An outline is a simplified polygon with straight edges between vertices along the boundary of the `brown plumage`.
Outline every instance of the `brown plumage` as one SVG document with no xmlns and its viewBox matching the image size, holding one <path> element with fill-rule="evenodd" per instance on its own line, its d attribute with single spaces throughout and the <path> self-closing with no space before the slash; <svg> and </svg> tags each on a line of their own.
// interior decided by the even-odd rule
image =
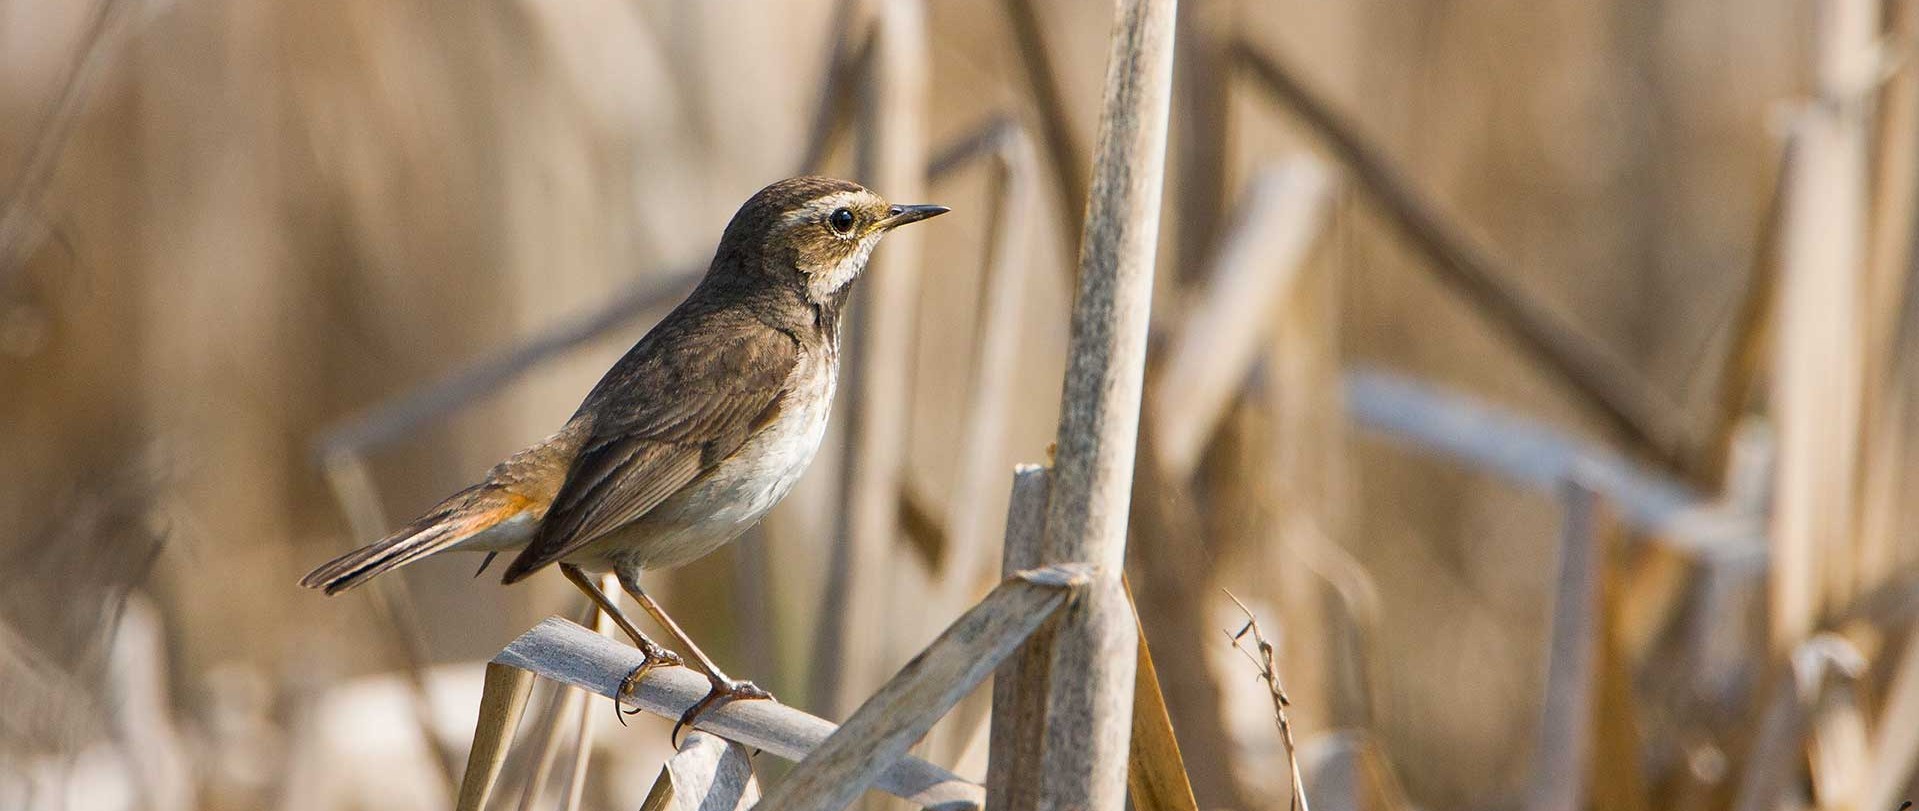
<svg viewBox="0 0 1919 811">
<path fill-rule="evenodd" d="M 839 320 L 851 287 L 881 236 L 892 228 L 945 212 L 939 206 L 891 206 L 877 195 L 848 181 L 808 177 L 776 182 L 748 199 L 728 225 L 708 272 L 694 292 L 629 351 L 599 382 L 560 432 L 493 467 L 485 480 L 449 498 L 400 531 L 318 568 L 301 583 L 335 593 L 442 550 L 519 551 L 502 578 L 511 584 L 555 562 L 604 607 L 611 607 L 581 572 L 614 571 L 624 587 L 697 658 L 715 684 L 713 698 L 766 696 L 749 683 L 728 680 L 639 588 L 639 572 L 684 564 L 738 536 L 786 494 L 817 450 L 837 381 Z M 617 614 L 616 618 L 654 662 L 672 659 Z"/>
</svg>

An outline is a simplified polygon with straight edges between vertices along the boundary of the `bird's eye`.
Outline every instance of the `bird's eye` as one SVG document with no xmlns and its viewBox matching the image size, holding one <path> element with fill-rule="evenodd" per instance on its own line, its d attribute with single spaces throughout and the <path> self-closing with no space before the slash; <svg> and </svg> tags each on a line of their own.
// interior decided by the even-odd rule
<svg viewBox="0 0 1919 811">
<path fill-rule="evenodd" d="M 828 218 L 829 225 L 837 232 L 841 234 L 847 234 L 851 232 L 855 224 L 854 214 L 848 208 L 839 208 L 832 212 Z"/>
</svg>

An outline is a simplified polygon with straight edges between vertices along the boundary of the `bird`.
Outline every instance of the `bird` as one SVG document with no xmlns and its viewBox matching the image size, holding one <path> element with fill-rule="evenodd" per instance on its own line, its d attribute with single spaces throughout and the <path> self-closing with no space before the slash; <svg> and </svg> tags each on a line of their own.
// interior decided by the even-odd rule
<svg viewBox="0 0 1919 811">
<path fill-rule="evenodd" d="M 401 529 L 318 567 L 300 582 L 331 595 L 355 588 L 388 571 L 446 551 L 486 552 L 480 572 L 500 553 L 516 552 L 501 580 L 510 585 L 553 565 L 634 641 L 644 657 L 621 686 L 625 696 L 652 668 L 683 665 L 683 659 L 642 633 L 599 588 L 590 574 L 612 572 L 620 585 L 695 661 L 712 686 L 676 723 L 674 735 L 710 707 L 729 700 L 773 698 L 756 684 L 727 676 L 641 587 L 640 574 L 687 564 L 737 538 L 786 496 L 811 462 L 823 438 L 838 379 L 841 320 L 852 288 L 882 237 L 892 229 L 949 212 L 939 205 L 896 205 L 851 181 L 809 176 L 773 182 L 750 197 L 727 224 L 706 273 L 692 292 L 615 363 L 560 430 L 492 467 L 483 480 L 447 498 Z"/>
</svg>

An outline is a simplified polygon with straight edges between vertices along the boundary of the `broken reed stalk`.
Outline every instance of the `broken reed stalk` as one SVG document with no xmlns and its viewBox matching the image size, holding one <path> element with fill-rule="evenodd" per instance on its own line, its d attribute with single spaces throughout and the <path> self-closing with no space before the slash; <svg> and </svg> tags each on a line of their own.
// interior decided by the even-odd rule
<svg viewBox="0 0 1919 811">
<path fill-rule="evenodd" d="M 1046 775 L 1037 806 L 1044 811 L 1119 811 L 1124 803 L 1137 639 L 1131 610 L 1121 585 L 1141 401 L 1166 148 L 1176 3 L 1172 0 L 1127 0 L 1119 3 L 1113 29 L 1089 204 L 1080 250 L 1066 374 L 1042 550 L 1042 563 L 1088 563 L 1100 571 L 1077 605 L 1060 620 L 1052 641 L 1042 771 Z"/>
<path fill-rule="evenodd" d="M 868 695 L 883 676 L 885 654 L 883 626 L 890 579 L 884 574 L 894 550 L 910 403 L 913 336 L 917 313 L 922 237 L 913 228 L 892 233 L 865 273 L 863 297 L 854 307 L 848 373 L 850 392 L 839 520 L 813 660 L 812 705 L 827 716 L 836 716 Z M 920 200 L 925 187 L 928 50 L 924 2 L 920 0 L 904 0 L 879 6 L 872 69 L 866 73 L 861 103 L 862 131 L 858 180 L 898 201 Z"/>
<path fill-rule="evenodd" d="M 1408 172 L 1387 157 L 1385 151 L 1359 134 L 1359 129 L 1298 78 L 1297 72 L 1257 45 L 1240 39 L 1232 47 L 1237 62 L 1246 66 L 1272 98 L 1301 117 L 1365 188 L 1396 227 L 1429 262 L 1429 268 L 1474 306 L 1474 311 L 1511 338 L 1525 352 L 1596 408 L 1612 425 L 1670 471 L 1690 471 L 1692 437 L 1679 409 L 1641 374 L 1608 347 L 1580 332 L 1560 313 L 1514 283 L 1521 275 L 1497 260 L 1412 182 Z"/>
<path fill-rule="evenodd" d="M 764 806 L 785 811 L 839 811 L 859 796 L 883 771 L 895 763 L 951 709 L 1040 626 L 1071 600 L 1098 575 L 1090 566 L 1064 565 L 1027 570 L 1011 576 L 957 620 L 855 711 L 846 723 L 820 744 L 765 796 Z"/>
<path fill-rule="evenodd" d="M 636 649 L 596 634 L 561 618 L 550 618 L 507 645 L 493 660 L 496 665 L 525 671 L 602 696 L 615 697 L 625 677 L 643 658 Z M 832 723 L 774 701 L 735 701 L 714 708 L 700 715 L 697 728 L 790 761 L 800 760 L 835 731 Z M 923 807 L 944 811 L 977 811 L 984 793 L 981 787 L 918 758 L 902 757 L 879 775 L 873 786 Z M 709 686 L 705 677 L 686 667 L 655 670 L 620 700 L 625 704 L 663 718 L 676 719 L 707 694 Z M 483 694 L 482 709 L 505 701 Z M 469 769 L 469 780 L 489 777 L 484 770 Z"/>
<path fill-rule="evenodd" d="M 1041 782 L 1040 757 L 1044 728 L 1048 659 L 1054 623 L 1041 626 L 1032 637 L 997 669 L 992 683 L 986 792 L 986 807 L 998 811 L 1029 811 L 1037 806 L 1037 791 Z M 1036 465 L 1020 465 L 1014 471 L 1002 549 L 1002 573 L 1004 577 L 1039 565 L 1049 489 L 1047 468 Z"/>
<path fill-rule="evenodd" d="M 1780 282 L 1772 395 L 1779 441 L 1771 567 L 1771 648 L 1781 655 L 1812 633 L 1826 607 L 1849 601 L 1855 588 L 1855 518 L 1864 377 L 1861 315 L 1867 188 L 1866 99 L 1875 79 L 1871 50 L 1876 42 L 1879 4 L 1873 0 L 1829 0 L 1818 4 L 1815 51 L 1817 97 L 1795 116 L 1795 153 L 1782 229 Z"/>
<path fill-rule="evenodd" d="M 1867 723 L 1861 701 L 1859 681 L 1864 674 L 1865 659 L 1862 655 L 1858 660 L 1861 668 L 1836 674 L 1828 683 L 1813 705 L 1809 739 L 1807 743 L 1814 803 L 1817 809 L 1861 809 L 1871 777 L 1868 771 L 1872 763 Z"/>
<path fill-rule="evenodd" d="M 1291 774 L 1291 807 L 1296 811 L 1310 811 L 1290 720 L 1286 711 L 1290 704 L 1277 668 L 1274 647 L 1265 636 L 1250 608 L 1229 592 L 1225 595 L 1234 602 L 1246 616 L 1247 621 L 1237 633 L 1229 634 L 1232 645 L 1250 660 L 1258 672 L 1260 680 L 1267 685 L 1273 707 L 1275 721 L 1285 747 Z M 1245 647 L 1248 636 L 1252 641 L 1252 650 Z"/>
<path fill-rule="evenodd" d="M 185 811 L 197 807 L 194 782 L 168 698 L 167 642 L 159 608 L 142 594 L 129 592 L 117 622 L 113 626 L 105 663 L 106 695 L 116 698 L 106 707 L 113 736 L 127 757 L 132 786 L 150 811 Z M 20 700 L 9 691 L 9 702 Z"/>
<path fill-rule="evenodd" d="M 761 800 L 750 754 L 744 746 L 695 729 L 684 737 L 676 754 L 663 765 L 659 776 L 641 807 L 641 811 L 745 811 Z"/>
</svg>

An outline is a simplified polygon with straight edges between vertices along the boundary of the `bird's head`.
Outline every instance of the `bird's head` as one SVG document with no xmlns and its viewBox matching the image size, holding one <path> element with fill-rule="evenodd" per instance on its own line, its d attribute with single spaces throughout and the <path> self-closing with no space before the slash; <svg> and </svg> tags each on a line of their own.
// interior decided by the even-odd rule
<svg viewBox="0 0 1919 811">
<path fill-rule="evenodd" d="M 799 177 L 776 182 L 759 191 L 742 206 L 727 228 L 722 241 L 722 259 L 731 251 L 740 259 L 758 258 L 757 268 L 785 278 L 779 280 L 796 286 L 810 303 L 822 305 L 842 300 L 848 286 L 862 272 L 876 244 L 893 228 L 946 213 L 949 209 L 935 205 L 892 205 L 875 193 L 853 182 L 821 177 Z"/>
</svg>

